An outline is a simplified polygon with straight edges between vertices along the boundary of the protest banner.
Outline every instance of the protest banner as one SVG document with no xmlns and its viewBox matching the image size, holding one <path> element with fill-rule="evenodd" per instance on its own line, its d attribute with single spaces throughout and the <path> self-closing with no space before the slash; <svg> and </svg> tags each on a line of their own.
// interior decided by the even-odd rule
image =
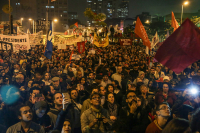
<svg viewBox="0 0 200 133">
<path fill-rule="evenodd" d="M 6 51 L 14 49 L 12 47 L 12 43 L 9 43 L 0 41 L 0 50 Z"/>
<path fill-rule="evenodd" d="M 119 39 L 120 45 L 123 46 L 131 46 L 132 44 L 133 39 Z"/>
<path fill-rule="evenodd" d="M 26 35 L 14 36 L 0 35 L 0 42 L 5 43 L 10 43 L 12 44 L 12 48 L 14 52 L 16 52 L 20 50 L 29 50 L 30 48 L 29 37 L 27 33 Z"/>
</svg>

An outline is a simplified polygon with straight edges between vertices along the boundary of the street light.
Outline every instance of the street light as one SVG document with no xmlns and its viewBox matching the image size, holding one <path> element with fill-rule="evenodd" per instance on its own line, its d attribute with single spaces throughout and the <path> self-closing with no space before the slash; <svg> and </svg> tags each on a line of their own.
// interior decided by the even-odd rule
<svg viewBox="0 0 200 133">
<path fill-rule="evenodd" d="M 34 33 L 34 19 L 33 21 L 31 20 L 33 19 L 29 18 L 30 23 L 32 21 L 33 25 L 33 35 Z"/>
<path fill-rule="evenodd" d="M 182 23 L 183 11 L 183 7 L 184 5 L 188 5 L 189 3 L 190 2 L 186 1 L 182 4 L 182 8 L 181 19 L 181 25 Z"/>
<path fill-rule="evenodd" d="M 146 20 L 148 21 L 144 22 L 148 24 L 149 22 L 149 20 Z"/>
<path fill-rule="evenodd" d="M 54 26 L 54 22 L 57 23 L 58 21 L 58 19 L 53 19 L 52 24 L 52 34 L 53 32 Z"/>
</svg>

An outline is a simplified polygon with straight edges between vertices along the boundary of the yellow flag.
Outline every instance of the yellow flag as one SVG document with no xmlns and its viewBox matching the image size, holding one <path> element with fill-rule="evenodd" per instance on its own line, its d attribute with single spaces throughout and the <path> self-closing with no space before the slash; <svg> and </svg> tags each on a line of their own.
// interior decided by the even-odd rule
<svg viewBox="0 0 200 133">
<path fill-rule="evenodd" d="M 103 41 L 99 40 L 96 34 L 94 34 L 94 39 L 93 43 L 98 47 L 105 47 L 109 45 L 109 41 L 108 34 L 106 37 Z"/>
</svg>

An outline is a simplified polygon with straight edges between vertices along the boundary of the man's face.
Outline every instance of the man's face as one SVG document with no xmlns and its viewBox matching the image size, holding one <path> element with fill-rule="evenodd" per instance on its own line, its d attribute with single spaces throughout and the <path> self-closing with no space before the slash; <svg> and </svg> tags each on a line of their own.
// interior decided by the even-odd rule
<svg viewBox="0 0 200 133">
<path fill-rule="evenodd" d="M 106 90 L 103 86 L 101 87 L 100 88 L 100 94 L 103 96 L 105 96 L 106 92 Z"/>
<path fill-rule="evenodd" d="M 118 68 L 117 66 L 117 71 L 120 75 L 122 71 L 122 67 L 120 66 Z"/>
<path fill-rule="evenodd" d="M 21 108 L 20 107 L 21 115 L 22 116 L 18 116 L 20 120 L 25 121 L 26 122 L 31 121 L 33 116 L 32 117 L 32 112 L 29 106 L 25 106 Z"/>
<path fill-rule="evenodd" d="M 145 75 L 144 73 L 140 75 L 140 79 L 144 79 Z"/>
<path fill-rule="evenodd" d="M 54 98 L 55 96 L 54 103 L 56 105 L 62 105 L 62 101 L 63 99 L 62 94 L 59 93 L 55 94 Z"/>
<path fill-rule="evenodd" d="M 151 69 L 151 74 L 155 74 L 155 69 Z"/>
<path fill-rule="evenodd" d="M 41 80 L 42 76 L 40 75 L 42 74 L 36 73 L 36 78 L 37 80 Z"/>
<path fill-rule="evenodd" d="M 46 73 L 45 75 L 45 79 L 48 80 L 50 76 L 49 77 L 49 73 Z"/>
<path fill-rule="evenodd" d="M 160 116 L 165 117 L 169 117 L 171 115 L 170 108 L 168 105 L 164 104 L 160 105 L 159 111 L 156 111 L 157 115 Z"/>
<path fill-rule="evenodd" d="M 93 88 L 92 93 L 98 93 L 99 92 L 98 89 L 94 89 Z"/>
<path fill-rule="evenodd" d="M 133 103 L 131 102 L 137 101 L 137 98 L 135 93 L 134 92 L 130 92 L 127 96 L 126 102 L 131 105 Z"/>
<path fill-rule="evenodd" d="M 104 75 L 103 78 L 104 81 L 108 81 L 108 76 L 106 75 Z"/>
<path fill-rule="evenodd" d="M 94 77 L 93 73 L 90 73 L 89 76 L 90 79 L 94 79 Z"/>
<path fill-rule="evenodd" d="M 94 95 L 90 101 L 93 106 L 100 106 L 101 102 L 101 99 L 99 95 Z"/>
<path fill-rule="evenodd" d="M 59 85 L 59 80 L 57 81 L 53 81 L 53 85 L 54 87 L 58 87 Z"/>
<path fill-rule="evenodd" d="M 78 94 L 77 90 L 72 90 L 71 93 L 71 99 L 76 100 L 78 96 Z"/>
</svg>

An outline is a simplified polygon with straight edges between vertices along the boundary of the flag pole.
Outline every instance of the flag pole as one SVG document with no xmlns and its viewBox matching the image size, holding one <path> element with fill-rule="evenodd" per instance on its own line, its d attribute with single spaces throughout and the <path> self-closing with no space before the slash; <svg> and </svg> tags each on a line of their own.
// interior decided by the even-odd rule
<svg viewBox="0 0 200 133">
<path fill-rule="evenodd" d="M 48 12 L 49 4 L 49 0 L 48 1 L 46 13 L 46 40 L 44 48 L 44 52 L 45 51 L 47 43 L 48 37 L 47 39 L 48 35 Z"/>
</svg>

